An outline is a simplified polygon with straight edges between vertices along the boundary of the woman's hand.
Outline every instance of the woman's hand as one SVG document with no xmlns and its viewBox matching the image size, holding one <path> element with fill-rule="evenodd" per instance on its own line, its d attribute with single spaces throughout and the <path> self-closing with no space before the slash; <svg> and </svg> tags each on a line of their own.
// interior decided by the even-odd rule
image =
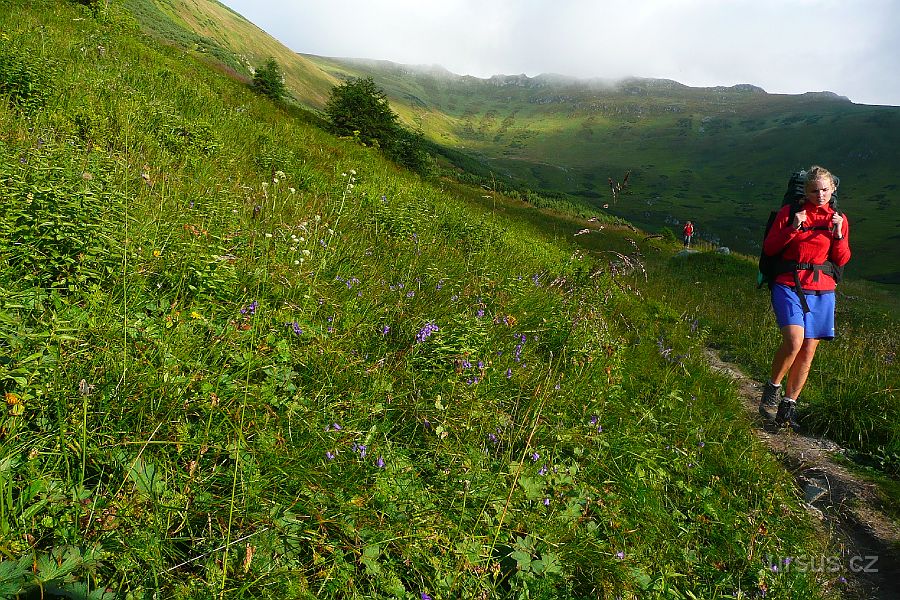
<svg viewBox="0 0 900 600">
<path fill-rule="evenodd" d="M 800 230 L 803 225 L 806 221 L 807 215 L 805 210 L 802 210 L 795 213 L 794 218 L 792 225 L 796 230 Z"/>
<path fill-rule="evenodd" d="M 843 237 L 842 232 L 843 216 L 839 213 L 835 212 L 832 217 L 832 230 L 834 239 L 842 239 Z"/>
</svg>

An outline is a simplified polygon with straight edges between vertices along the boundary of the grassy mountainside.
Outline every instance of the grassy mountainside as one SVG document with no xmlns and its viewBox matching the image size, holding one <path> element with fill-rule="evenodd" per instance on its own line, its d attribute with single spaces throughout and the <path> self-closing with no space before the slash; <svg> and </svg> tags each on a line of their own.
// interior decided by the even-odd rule
<svg viewBox="0 0 900 600">
<path fill-rule="evenodd" d="M 386 90 L 402 116 L 437 142 L 481 155 L 497 173 L 537 190 L 560 191 L 589 200 L 599 213 L 604 203 L 608 211 L 652 232 L 690 219 L 699 224 L 700 237 L 750 254 L 759 253 L 761 230 L 769 211 L 780 202 L 789 174 L 814 162 L 826 165 L 843 179 L 840 204 L 852 219 L 856 258 L 848 274 L 893 283 L 900 281 L 900 213 L 896 209 L 897 184 L 893 166 L 900 163 L 900 108 L 857 105 L 830 94 L 774 95 L 748 85 L 725 88 L 692 88 L 667 80 L 588 81 L 552 76 L 499 76 L 485 80 L 381 62 L 326 59 L 306 56 L 335 77 L 370 75 Z M 630 171 L 628 192 L 614 199 L 607 179 L 621 182 Z"/>
<path fill-rule="evenodd" d="M 340 82 L 292 51 L 238 14 L 215 0 L 122 0 L 124 4 L 145 30 L 162 40 L 176 44 L 199 55 L 208 55 L 215 61 L 224 63 L 235 75 L 250 78 L 254 69 L 271 57 L 277 60 L 283 71 L 286 87 L 307 106 L 320 109 L 328 98 L 329 89 Z"/>
<path fill-rule="evenodd" d="M 595 211 L 620 216 L 651 232 L 693 219 L 701 238 L 751 255 L 759 252 L 762 229 L 771 208 L 778 205 L 791 171 L 823 163 L 842 178 L 842 207 L 852 222 L 855 258 L 845 274 L 891 284 L 900 283 L 900 213 L 896 208 L 894 168 L 900 161 L 900 108 L 857 105 L 833 94 L 774 95 L 748 84 L 724 88 L 691 88 L 669 80 L 633 79 L 619 82 L 574 79 L 561 76 L 498 76 L 485 80 L 454 75 L 437 67 L 414 67 L 373 60 L 332 59 L 293 53 L 214 0 L 126 0 L 146 28 L 171 39 L 197 35 L 181 44 L 222 57 L 242 70 L 273 55 L 286 70 L 286 83 L 297 101 L 312 109 L 321 109 L 332 85 L 348 77 L 371 76 L 388 94 L 392 107 L 408 125 L 421 130 L 433 142 L 472 155 L 485 173 L 543 193 L 565 193 L 580 199 Z M 607 180 L 621 181 L 630 172 L 627 192 L 614 199 Z"/>
<path fill-rule="evenodd" d="M 601 220 L 574 245 L 573 228 L 588 225 L 447 181 L 424 181 L 350 141 L 335 139 L 210 66 L 208 59 L 142 35 L 132 17 L 115 3 L 90 9 L 66 0 L 0 1 L 0 391 L 6 403 L 0 421 L 0 596 L 119 598 L 630 598 L 838 597 L 847 573 L 785 569 L 785 557 L 842 557 L 817 531 L 788 473 L 754 440 L 729 380 L 708 370 L 702 349 L 717 342 L 756 366 L 772 348 L 774 332 L 764 310 L 742 310 L 754 298 L 732 282 L 753 272 L 747 260 L 708 252 L 686 261 L 673 257 L 677 247 Z M 811 422 L 888 461 L 897 448 L 896 369 L 897 326 L 863 285 L 850 283 L 844 318 L 857 330 L 839 346 L 854 379 L 826 368 L 815 375 L 828 412 L 813 407 Z"/>
</svg>

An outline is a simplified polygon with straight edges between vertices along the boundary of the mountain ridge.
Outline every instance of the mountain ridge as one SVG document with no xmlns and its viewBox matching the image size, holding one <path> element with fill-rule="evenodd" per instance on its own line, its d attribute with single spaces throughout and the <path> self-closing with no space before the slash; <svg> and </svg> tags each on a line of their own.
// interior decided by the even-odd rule
<svg viewBox="0 0 900 600">
<path fill-rule="evenodd" d="M 267 34 L 258 39 L 244 19 L 214 0 L 167 0 L 168 9 L 191 14 L 194 30 L 240 58 L 244 77 L 249 77 L 253 67 L 272 55 L 282 65 L 288 90 L 299 105 L 321 112 L 333 86 L 355 77 L 372 77 L 404 124 L 420 132 L 438 147 L 470 156 L 467 166 L 480 165 L 486 182 L 496 177 L 518 188 L 579 198 L 591 211 L 606 211 L 653 233 L 692 218 L 702 239 L 750 254 L 758 253 L 761 227 L 773 205 L 778 205 L 789 173 L 814 163 L 825 165 L 842 178 L 841 197 L 853 227 L 855 257 L 847 274 L 885 283 L 900 283 L 900 213 L 894 205 L 893 165 L 900 164 L 900 108 L 858 104 L 831 91 L 811 91 L 800 94 L 775 94 L 748 82 L 729 86 L 691 87 L 673 80 L 634 77 L 617 80 L 576 78 L 557 74 L 476 76 L 454 74 L 440 65 L 405 65 L 384 60 L 333 58 L 291 51 Z M 621 179 L 631 172 L 630 187 L 619 197 L 608 184 Z M 161 0 L 126 0 L 132 4 L 159 4 Z"/>
</svg>

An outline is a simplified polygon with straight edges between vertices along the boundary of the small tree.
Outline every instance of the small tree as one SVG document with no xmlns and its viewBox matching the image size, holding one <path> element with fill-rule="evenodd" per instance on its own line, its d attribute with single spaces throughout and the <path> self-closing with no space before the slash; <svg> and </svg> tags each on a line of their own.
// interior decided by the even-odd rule
<svg viewBox="0 0 900 600">
<path fill-rule="evenodd" d="M 330 121 L 332 132 L 338 135 L 349 136 L 358 136 L 363 143 L 370 144 L 374 142 L 383 147 L 391 147 L 398 134 L 398 117 L 390 108 L 385 93 L 375 85 L 374 80 L 370 77 L 353 79 L 333 88 L 324 110 Z"/>
<path fill-rule="evenodd" d="M 276 101 L 281 100 L 285 95 L 286 89 L 282 72 L 278 64 L 274 58 L 269 58 L 264 65 L 258 68 L 254 73 L 252 86 L 255 91 Z"/>
<path fill-rule="evenodd" d="M 385 149 L 386 155 L 399 164 L 422 175 L 429 175 L 434 169 L 432 156 L 427 152 L 423 135 L 419 132 L 412 132 L 398 126 L 397 132 L 390 144 Z"/>
</svg>

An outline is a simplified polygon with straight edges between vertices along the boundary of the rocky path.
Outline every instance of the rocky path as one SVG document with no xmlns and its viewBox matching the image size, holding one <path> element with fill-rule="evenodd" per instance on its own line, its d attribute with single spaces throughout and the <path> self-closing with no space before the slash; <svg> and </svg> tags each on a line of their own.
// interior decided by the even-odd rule
<svg viewBox="0 0 900 600">
<path fill-rule="evenodd" d="M 834 460 L 833 456 L 842 451 L 838 445 L 828 440 L 776 429 L 760 417 L 757 410 L 762 385 L 743 374 L 737 366 L 722 360 L 714 350 L 709 349 L 706 354 L 713 369 L 725 373 L 735 380 L 744 406 L 756 425 L 755 432 L 760 441 L 767 445 L 794 476 L 803 495 L 808 509 L 832 537 L 841 554 L 841 562 L 848 580 L 848 598 L 900 600 L 900 525 L 886 515 L 875 487 Z"/>
</svg>

